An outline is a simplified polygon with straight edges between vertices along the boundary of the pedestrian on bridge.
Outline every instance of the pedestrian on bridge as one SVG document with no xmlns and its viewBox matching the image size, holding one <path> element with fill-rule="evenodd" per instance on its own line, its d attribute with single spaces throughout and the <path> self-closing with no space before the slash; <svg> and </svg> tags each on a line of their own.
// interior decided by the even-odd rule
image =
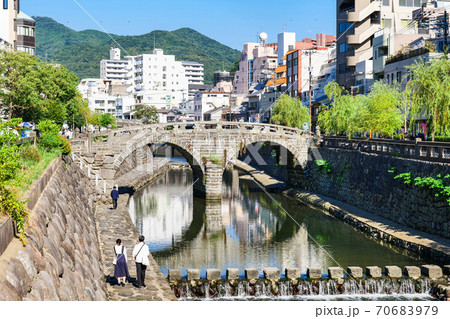
<svg viewBox="0 0 450 319">
<path fill-rule="evenodd" d="M 119 197 L 119 193 L 117 189 L 117 186 L 114 186 L 112 191 L 111 192 L 111 196 L 113 203 L 113 209 L 115 210 L 117 207 L 117 201 Z"/>
<path fill-rule="evenodd" d="M 145 282 L 145 274 L 147 267 L 149 264 L 149 260 L 148 258 L 150 253 L 148 247 L 145 243 L 145 238 L 142 234 L 139 238 L 139 243 L 134 247 L 132 255 L 132 264 L 136 263 L 137 279 L 137 288 L 146 287 Z"/>
</svg>

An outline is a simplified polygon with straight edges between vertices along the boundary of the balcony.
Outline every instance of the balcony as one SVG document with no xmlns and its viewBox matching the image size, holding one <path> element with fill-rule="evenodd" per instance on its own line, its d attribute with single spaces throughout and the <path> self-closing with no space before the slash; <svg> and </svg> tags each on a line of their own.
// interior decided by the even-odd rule
<svg viewBox="0 0 450 319">
<path fill-rule="evenodd" d="M 371 3 L 360 10 L 353 10 L 353 12 L 348 12 L 348 14 L 347 18 L 348 22 L 356 22 L 365 20 L 368 17 L 375 12 L 380 11 L 381 9 L 381 0 L 373 0 Z M 356 8 L 359 9 L 361 8 Z"/>
<path fill-rule="evenodd" d="M 350 35 L 347 37 L 348 41 L 347 40 L 348 44 L 353 45 L 358 45 L 364 42 L 374 35 L 378 30 L 379 32 L 380 26 L 377 24 L 371 24 L 370 27 L 365 30 L 361 32 L 362 26 L 356 29 L 355 30 L 355 35 Z"/>
</svg>

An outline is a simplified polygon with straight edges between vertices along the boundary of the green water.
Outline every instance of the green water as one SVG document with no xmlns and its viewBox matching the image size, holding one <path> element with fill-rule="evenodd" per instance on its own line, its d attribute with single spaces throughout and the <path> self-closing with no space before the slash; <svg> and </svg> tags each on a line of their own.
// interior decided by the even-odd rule
<svg viewBox="0 0 450 319">
<path fill-rule="evenodd" d="M 222 203 L 210 203 L 193 196 L 192 183 L 192 174 L 190 169 L 172 169 L 151 185 L 135 194 L 130 201 L 130 213 L 139 231 L 145 235 L 149 248 L 164 274 L 170 269 L 182 269 L 183 275 L 188 268 L 199 268 L 204 276 L 207 268 L 220 268 L 224 276 L 226 268 L 239 268 L 242 274 L 247 267 L 261 269 L 269 267 L 283 268 L 300 268 L 303 274 L 308 267 L 321 268 L 324 274 L 329 266 L 340 266 L 345 269 L 349 266 L 377 266 L 396 265 L 402 267 L 408 265 L 419 265 L 425 262 L 409 252 L 372 239 L 349 226 L 319 211 L 277 194 L 267 194 L 253 182 L 247 179 L 237 170 L 228 170 L 224 174 Z"/>
</svg>

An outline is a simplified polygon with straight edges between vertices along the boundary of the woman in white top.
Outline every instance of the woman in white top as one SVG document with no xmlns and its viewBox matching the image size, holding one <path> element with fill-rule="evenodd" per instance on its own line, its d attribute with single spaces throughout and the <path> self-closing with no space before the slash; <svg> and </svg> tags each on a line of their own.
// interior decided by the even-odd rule
<svg viewBox="0 0 450 319">
<path fill-rule="evenodd" d="M 114 252 L 115 256 L 114 261 L 115 268 L 114 275 L 117 279 L 118 281 L 118 285 L 120 285 L 125 286 L 125 282 L 126 278 L 129 278 L 129 274 L 127 264 L 127 255 L 125 246 L 122 245 L 121 239 L 117 239 L 116 241 L 116 245 L 114 248 Z"/>
</svg>

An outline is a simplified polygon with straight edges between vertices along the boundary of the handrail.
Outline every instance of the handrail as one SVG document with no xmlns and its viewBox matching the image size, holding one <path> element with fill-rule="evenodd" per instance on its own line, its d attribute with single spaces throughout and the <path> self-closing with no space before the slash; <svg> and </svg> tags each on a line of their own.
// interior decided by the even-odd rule
<svg viewBox="0 0 450 319">
<path fill-rule="evenodd" d="M 102 181 L 103 181 L 103 192 L 106 193 L 107 191 L 107 186 L 111 189 L 113 188 L 110 184 L 103 179 L 100 175 L 95 172 L 89 164 L 85 163 L 82 159 L 72 152 L 72 159 L 75 163 L 75 159 L 77 159 L 80 163 L 80 168 L 83 172 L 83 166 L 87 167 L 88 169 L 88 173 L 87 173 L 89 180 L 91 176 L 91 173 L 95 175 L 95 178 L 96 186 L 99 186 L 99 180 Z"/>
<path fill-rule="evenodd" d="M 375 139 L 353 138 L 350 140 L 344 137 L 333 137 L 323 137 L 323 143 L 324 147 L 357 150 L 363 152 L 391 155 L 399 157 L 416 159 L 437 162 L 450 163 L 450 143 L 440 142 L 431 142 L 418 140 L 414 141 L 389 140 L 387 139 Z"/>
</svg>

